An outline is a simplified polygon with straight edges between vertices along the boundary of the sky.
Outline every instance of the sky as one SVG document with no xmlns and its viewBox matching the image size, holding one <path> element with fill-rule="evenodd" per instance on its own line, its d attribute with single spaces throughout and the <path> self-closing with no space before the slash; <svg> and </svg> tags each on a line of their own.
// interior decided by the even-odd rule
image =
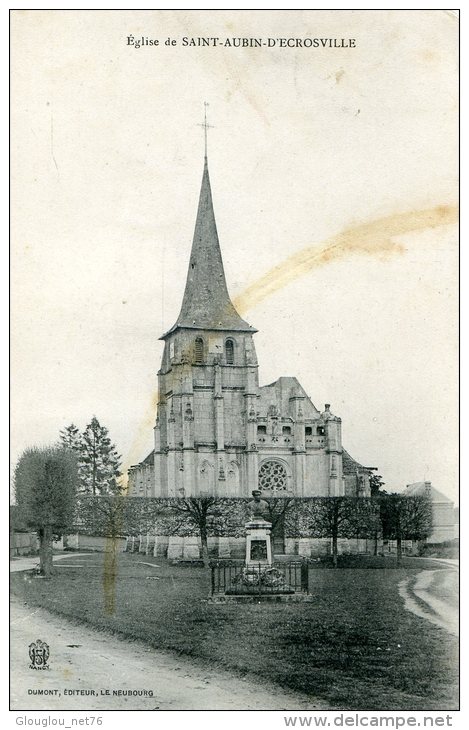
<svg viewBox="0 0 469 730">
<path fill-rule="evenodd" d="M 458 502 L 457 237 L 457 19 L 447 11 L 335 11 L 14 11 L 12 18 L 12 465 L 26 446 L 55 442 L 61 428 L 73 422 L 83 429 L 95 414 L 108 429 L 127 467 L 145 457 L 152 447 L 157 377 L 163 346 L 158 337 L 175 323 L 182 300 L 203 168 L 203 101 L 209 102 L 209 164 L 215 212 L 229 290 L 242 316 L 260 331 L 255 336 L 261 385 L 285 375 L 296 376 L 320 411 L 326 402 L 342 419 L 343 445 L 360 464 L 376 466 L 390 490 L 424 479 Z M 280 48 L 278 38 L 330 38 L 356 39 L 354 48 Z M 221 43 L 239 37 L 276 40 L 275 46 L 235 48 Z M 182 38 L 220 38 L 215 47 L 184 46 Z M 130 35 L 159 41 L 159 45 L 137 47 L 127 43 Z"/>
</svg>

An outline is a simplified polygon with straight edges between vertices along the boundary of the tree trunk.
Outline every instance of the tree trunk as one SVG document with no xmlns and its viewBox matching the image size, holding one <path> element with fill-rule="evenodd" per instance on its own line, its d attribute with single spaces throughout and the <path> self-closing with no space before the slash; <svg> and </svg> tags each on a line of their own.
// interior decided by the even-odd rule
<svg viewBox="0 0 469 730">
<path fill-rule="evenodd" d="M 41 529 L 39 533 L 40 541 L 40 571 L 43 576 L 48 579 L 52 576 L 53 571 L 52 548 L 52 527 L 48 525 Z"/>
<path fill-rule="evenodd" d="M 207 533 L 205 529 L 200 529 L 201 543 L 201 557 L 203 561 L 205 567 L 208 568 L 209 566 L 209 561 L 208 544 Z"/>
<path fill-rule="evenodd" d="M 332 536 L 332 551 L 333 563 L 333 567 L 336 568 L 338 567 L 338 537 L 337 532 L 334 532 Z"/>
<path fill-rule="evenodd" d="M 116 586 L 118 563 L 118 550 L 119 542 L 118 538 L 112 537 L 108 537 L 106 540 L 104 560 L 103 581 L 104 603 L 105 615 L 113 615 L 115 611 L 115 606 Z"/>
<path fill-rule="evenodd" d="M 402 539 L 400 535 L 398 535 L 397 538 L 397 565 L 401 565 L 402 559 Z"/>
<path fill-rule="evenodd" d="M 275 538 L 273 532 L 273 530 L 270 534 L 270 542 L 271 550 L 272 562 L 274 559 L 274 548 Z"/>
<path fill-rule="evenodd" d="M 376 556 L 378 555 L 378 531 L 376 530 L 374 534 L 374 538 L 373 555 Z"/>
</svg>

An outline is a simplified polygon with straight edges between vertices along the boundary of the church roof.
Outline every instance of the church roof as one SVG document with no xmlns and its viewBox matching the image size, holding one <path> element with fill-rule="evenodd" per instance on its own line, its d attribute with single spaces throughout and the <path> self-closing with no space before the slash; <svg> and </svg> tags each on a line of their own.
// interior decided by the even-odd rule
<svg viewBox="0 0 469 730">
<path fill-rule="evenodd" d="M 146 465 L 150 465 L 153 466 L 154 464 L 154 450 L 152 450 L 142 461 L 137 464 L 132 465 L 129 469 L 136 469 L 141 468 Z"/>
<path fill-rule="evenodd" d="M 144 464 L 148 464 L 153 465 L 154 463 L 154 450 L 152 450 L 145 459 L 144 459 L 142 463 Z"/>
<path fill-rule="evenodd" d="M 282 414 L 287 414 L 289 411 L 289 403 L 292 398 L 299 398 L 304 399 L 303 406 L 304 416 L 307 418 L 315 418 L 320 415 L 316 408 L 296 377 L 290 376 L 281 376 L 275 381 L 259 388 L 260 403 L 265 410 L 268 406 L 275 403 L 279 407 Z"/>
<path fill-rule="evenodd" d="M 342 467 L 344 475 L 356 474 L 358 470 L 366 470 L 366 468 L 351 457 L 349 453 L 343 448 L 342 463 Z"/>
<path fill-rule="evenodd" d="M 197 215 L 185 289 L 181 310 L 177 320 L 171 329 L 159 339 L 163 339 L 177 328 L 223 330 L 253 332 L 257 331 L 241 318 L 235 309 L 230 299 L 226 283 L 214 212 L 207 160 L 205 157 L 204 168 Z"/>
</svg>

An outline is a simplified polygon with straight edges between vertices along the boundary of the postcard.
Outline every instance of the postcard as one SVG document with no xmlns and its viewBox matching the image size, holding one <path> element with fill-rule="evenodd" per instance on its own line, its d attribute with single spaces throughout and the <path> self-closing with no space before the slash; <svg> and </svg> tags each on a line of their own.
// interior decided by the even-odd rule
<svg viewBox="0 0 469 730">
<path fill-rule="evenodd" d="M 348 718 L 351 713 L 431 713 L 448 725 L 459 707 L 458 672 L 458 16 L 451 10 L 43 10 L 11 10 L 12 292 L 12 477 L 10 519 L 11 614 L 10 707 L 28 723 L 32 711 L 85 711 L 97 726 L 105 723 L 104 711 L 282 711 L 288 726 L 300 717 Z"/>
</svg>

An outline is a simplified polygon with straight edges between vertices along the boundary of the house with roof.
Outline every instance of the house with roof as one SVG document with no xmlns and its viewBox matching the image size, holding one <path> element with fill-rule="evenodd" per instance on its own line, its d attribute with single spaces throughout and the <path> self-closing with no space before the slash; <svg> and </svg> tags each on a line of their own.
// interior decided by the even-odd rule
<svg viewBox="0 0 469 730">
<path fill-rule="evenodd" d="M 407 485 L 404 494 L 407 496 L 425 496 L 429 497 L 432 503 L 433 521 L 433 530 L 426 542 L 429 544 L 441 543 L 453 540 L 458 537 L 457 527 L 456 526 L 458 513 L 454 507 L 454 502 L 440 491 L 434 487 L 430 481 L 423 481 L 414 483 Z"/>
</svg>

